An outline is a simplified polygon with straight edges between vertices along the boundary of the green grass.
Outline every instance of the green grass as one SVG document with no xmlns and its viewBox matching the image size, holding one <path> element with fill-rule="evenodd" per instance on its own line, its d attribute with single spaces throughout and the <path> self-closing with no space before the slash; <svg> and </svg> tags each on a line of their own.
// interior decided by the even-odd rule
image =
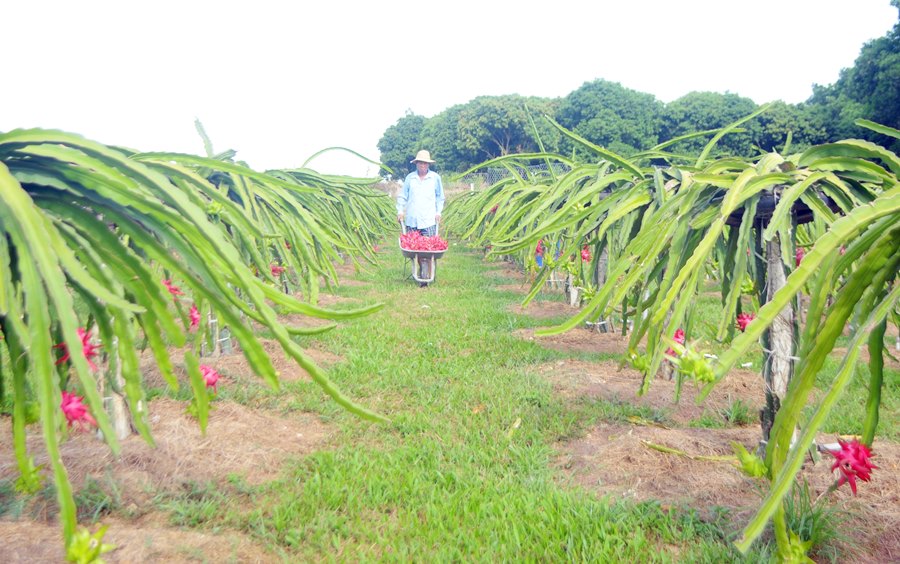
<svg viewBox="0 0 900 564">
<path fill-rule="evenodd" d="M 630 417 L 668 423 L 668 413 L 623 402 L 584 400 L 564 403 L 538 371 L 537 366 L 569 356 L 511 336 L 516 329 L 549 324 L 508 311 L 522 296 L 493 289 L 497 279 L 487 276 L 479 255 L 453 248 L 440 263 L 437 283 L 423 290 L 402 278 L 399 251 L 381 255 L 385 266 L 357 276 L 370 285 L 341 287 L 338 294 L 367 303 L 384 302 L 385 309 L 369 317 L 344 323 L 328 334 L 298 339 L 302 346 L 316 345 L 344 359 L 329 370 L 329 377 L 352 399 L 391 418 L 391 424 L 375 425 L 348 415 L 309 382 L 287 382 L 279 396 L 260 386 L 220 391 L 220 398 L 290 410 L 313 411 L 339 430 L 332 447 L 291 463 L 279 479 L 258 487 L 204 489 L 159 500 L 178 525 L 208 528 L 230 527 L 245 530 L 288 560 L 449 560 L 502 561 L 525 560 L 740 561 L 727 539 L 734 532 L 689 510 L 605 499 L 568 485 L 553 467 L 556 441 L 581 435 L 598 421 L 626 422 Z M 757 552 L 746 559 L 754 562 L 763 556 Z"/>
<path fill-rule="evenodd" d="M 728 427 L 727 423 L 720 414 L 706 409 L 701 416 L 692 420 L 688 424 L 689 427 L 697 428 L 716 429 L 720 429 Z"/>
<path fill-rule="evenodd" d="M 121 497 L 119 487 L 111 475 L 107 475 L 101 482 L 89 476 L 85 479 L 85 483 L 74 495 L 77 511 L 78 522 L 96 523 L 103 516 L 113 512 L 121 507 Z"/>
<path fill-rule="evenodd" d="M 726 406 L 719 410 L 706 409 L 701 416 L 689 422 L 689 427 L 718 429 L 739 426 L 747 426 L 756 423 L 758 419 L 752 406 L 739 398 L 733 400 Z"/>
<path fill-rule="evenodd" d="M 859 520 L 860 516 L 854 514 L 835 505 L 826 497 L 814 500 L 807 481 L 803 480 L 794 483 L 791 493 L 786 497 L 785 511 L 788 528 L 799 536 L 802 541 L 812 541 L 813 552 L 810 556 L 821 562 L 838 562 L 843 560 L 843 554 L 838 546 L 856 548 L 854 541 L 847 533 L 846 523 Z"/>
<path fill-rule="evenodd" d="M 192 527 L 215 521 L 220 515 L 223 509 L 229 502 L 227 489 L 218 489 L 214 483 L 192 483 L 183 484 L 181 491 L 174 493 L 160 494 L 155 499 L 155 503 L 158 508 L 169 513 L 170 522 L 174 525 Z"/>
<path fill-rule="evenodd" d="M 858 363 L 854 376 L 846 391 L 832 411 L 821 428 L 821 432 L 850 435 L 862 434 L 866 400 L 868 392 L 869 370 L 866 364 Z M 900 441 L 900 373 L 885 366 L 879 417 L 879 424 L 876 432 L 875 449 L 879 438 Z M 817 376 L 816 384 L 822 395 L 836 375 L 840 367 L 841 358 L 837 355 L 831 355 Z M 807 406 L 806 413 L 811 415 L 813 407 Z"/>
</svg>

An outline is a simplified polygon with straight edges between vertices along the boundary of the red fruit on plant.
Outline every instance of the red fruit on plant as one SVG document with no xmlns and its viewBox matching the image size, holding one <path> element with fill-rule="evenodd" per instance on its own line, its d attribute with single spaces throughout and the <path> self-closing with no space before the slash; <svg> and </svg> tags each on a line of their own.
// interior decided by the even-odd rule
<svg viewBox="0 0 900 564">
<path fill-rule="evenodd" d="M 586 245 L 582 248 L 581 253 L 581 257 L 583 262 L 590 262 L 592 257 L 591 258 L 591 253 L 589 247 Z"/>
<path fill-rule="evenodd" d="M 755 319 L 755 313 L 742 313 L 737 316 L 736 323 L 741 332 L 744 332 L 746 328 L 753 319 Z"/>
<path fill-rule="evenodd" d="M 490 213 L 494 214 L 495 213 L 496 213 L 498 209 L 498 205 L 494 205 L 490 210 Z"/>
<path fill-rule="evenodd" d="M 276 264 L 272 264 L 270 267 L 271 272 L 274 277 L 278 277 L 279 276 L 283 273 L 285 272 L 286 268 L 282 266 Z"/>
<path fill-rule="evenodd" d="M 543 240 L 541 239 L 540 239 L 537 244 L 535 250 L 535 254 L 541 256 L 543 256 L 544 250 Z"/>
<path fill-rule="evenodd" d="M 870 478 L 872 469 L 879 468 L 871 463 L 870 459 L 873 455 L 867 446 L 861 443 L 856 439 L 846 442 L 839 439 L 838 443 L 842 446 L 840 451 L 829 451 L 836 459 L 831 469 L 832 473 L 835 469 L 840 469 L 841 475 L 838 481 L 837 487 L 849 482 L 853 494 L 857 494 L 856 478 L 868 482 Z"/>
<path fill-rule="evenodd" d="M 801 262 L 805 255 L 805 251 L 802 247 L 798 247 L 795 252 L 795 266 L 799 267 Z"/>
</svg>

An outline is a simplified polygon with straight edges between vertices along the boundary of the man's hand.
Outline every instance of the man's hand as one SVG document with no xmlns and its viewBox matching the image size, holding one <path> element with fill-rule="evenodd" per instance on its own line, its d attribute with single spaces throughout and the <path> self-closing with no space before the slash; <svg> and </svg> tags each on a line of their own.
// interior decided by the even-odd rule
<svg viewBox="0 0 900 564">
<path fill-rule="evenodd" d="M 441 219 L 441 215 L 436 213 L 435 218 L 436 223 L 440 223 Z"/>
</svg>

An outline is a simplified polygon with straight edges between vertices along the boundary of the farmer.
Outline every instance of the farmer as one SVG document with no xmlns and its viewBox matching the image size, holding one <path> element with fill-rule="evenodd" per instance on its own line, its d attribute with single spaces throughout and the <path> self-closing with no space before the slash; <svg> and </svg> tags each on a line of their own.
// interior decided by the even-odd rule
<svg viewBox="0 0 900 564">
<path fill-rule="evenodd" d="M 429 170 L 429 165 L 434 163 L 428 150 L 420 150 L 411 162 L 415 164 L 417 170 L 408 174 L 397 197 L 398 222 L 405 224 L 408 230 L 416 229 L 424 236 L 437 236 L 437 225 L 440 221 L 445 198 L 441 178 L 436 172 Z M 419 259 L 419 277 L 424 278 L 430 278 L 428 259 Z M 420 286 L 424 287 L 428 284 L 420 281 Z"/>
</svg>

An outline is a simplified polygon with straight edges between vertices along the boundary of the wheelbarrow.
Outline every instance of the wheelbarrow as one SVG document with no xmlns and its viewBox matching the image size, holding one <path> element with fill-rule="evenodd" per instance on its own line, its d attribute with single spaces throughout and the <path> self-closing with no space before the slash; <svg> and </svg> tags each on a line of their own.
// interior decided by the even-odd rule
<svg viewBox="0 0 900 564">
<path fill-rule="evenodd" d="M 446 250 L 436 251 L 432 251 L 405 249 L 401 241 L 398 237 L 398 242 L 403 256 L 410 261 L 411 267 L 411 277 L 422 286 L 435 281 L 436 273 L 437 259 L 442 258 Z M 401 223 L 402 233 L 406 234 L 407 230 L 407 226 Z M 438 236 L 439 226 L 436 226 L 435 236 Z"/>
</svg>

